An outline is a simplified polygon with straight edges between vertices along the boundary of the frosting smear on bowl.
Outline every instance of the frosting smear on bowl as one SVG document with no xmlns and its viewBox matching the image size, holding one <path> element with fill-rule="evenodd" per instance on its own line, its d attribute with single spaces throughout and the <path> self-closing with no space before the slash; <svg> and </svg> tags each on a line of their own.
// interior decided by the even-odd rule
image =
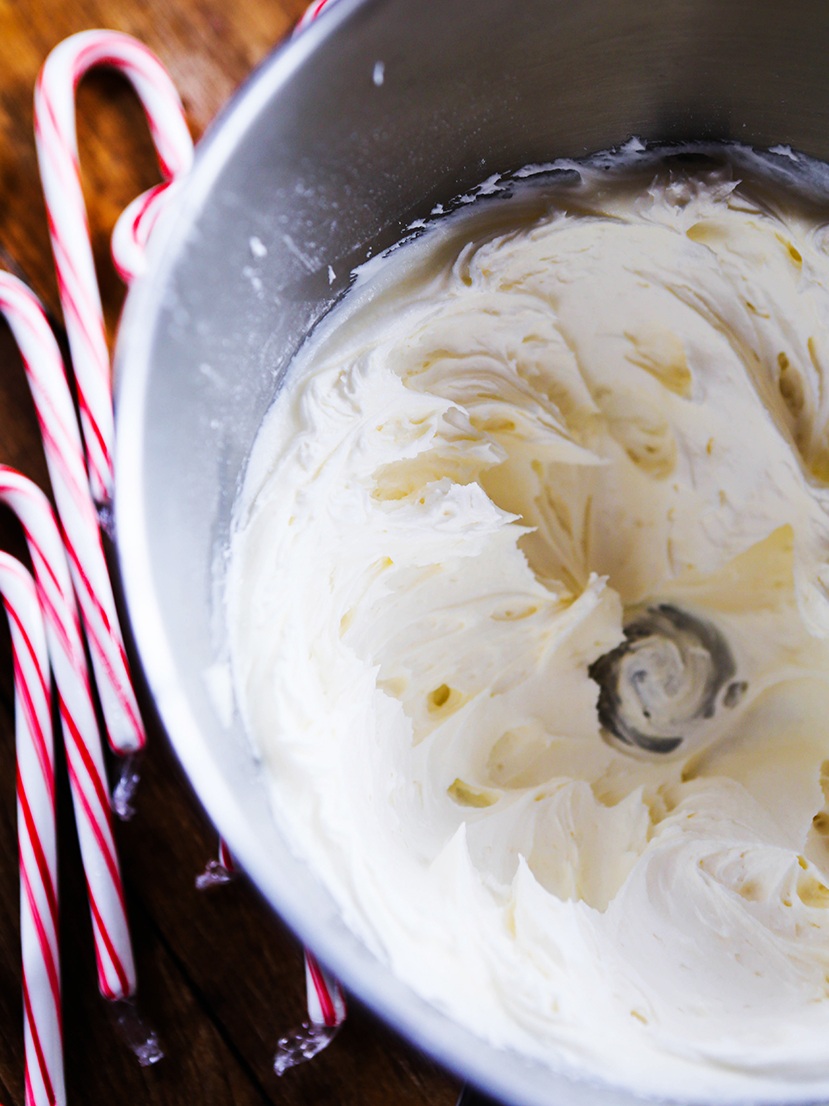
<svg viewBox="0 0 829 1106">
<path fill-rule="evenodd" d="M 272 784 L 277 818 L 342 906 L 346 919 L 416 990 L 495 1043 L 589 1070 L 647 1093 L 784 1100 L 793 1090 L 829 1094 L 829 250 L 821 207 L 722 156 L 691 165 L 669 158 L 636 169 L 584 166 L 467 206 L 372 266 L 301 350 L 256 442 L 237 508 L 228 585 L 232 664 L 239 702 Z"/>
</svg>

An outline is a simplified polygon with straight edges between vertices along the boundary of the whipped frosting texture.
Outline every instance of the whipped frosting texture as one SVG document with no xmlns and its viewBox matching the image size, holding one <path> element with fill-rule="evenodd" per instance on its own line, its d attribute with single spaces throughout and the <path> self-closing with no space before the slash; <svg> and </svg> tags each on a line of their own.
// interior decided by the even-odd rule
<svg viewBox="0 0 829 1106">
<path fill-rule="evenodd" d="M 744 181 L 725 163 L 689 170 L 662 164 L 646 173 L 594 171 L 470 205 L 394 252 L 351 292 L 301 351 L 256 443 L 236 512 L 228 590 L 234 680 L 245 719 L 266 767 L 279 823 L 333 892 L 350 924 L 413 988 L 495 1043 L 582 1068 L 647 1093 L 741 1098 L 829 1092 L 829 255 L 820 212 L 757 179 Z"/>
</svg>

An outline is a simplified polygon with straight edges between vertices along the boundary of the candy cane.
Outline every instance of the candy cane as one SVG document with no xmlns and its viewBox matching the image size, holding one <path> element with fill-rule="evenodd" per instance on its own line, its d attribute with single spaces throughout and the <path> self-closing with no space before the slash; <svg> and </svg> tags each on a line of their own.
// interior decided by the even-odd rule
<svg viewBox="0 0 829 1106">
<path fill-rule="evenodd" d="M 40 302 L 23 282 L 8 273 L 0 272 L 0 311 L 5 315 L 21 353 L 42 434 L 46 459 L 62 527 L 63 536 L 87 636 L 110 747 L 121 756 L 143 749 L 146 739 L 132 684 L 96 515 L 87 480 L 81 440 L 61 353 Z"/>
<path fill-rule="evenodd" d="M 163 183 L 142 194 L 128 205 L 116 222 L 111 239 L 111 253 L 115 267 L 124 283 L 129 284 L 146 270 L 146 253 L 150 237 L 161 215 L 181 182 L 177 180 Z"/>
<path fill-rule="evenodd" d="M 304 955 L 308 1020 L 281 1038 L 278 1042 L 274 1065 L 275 1072 L 280 1075 L 291 1068 L 311 1059 L 329 1045 L 345 1020 L 347 1011 L 344 992 L 338 981 L 322 967 L 310 951 L 305 948 Z M 204 870 L 196 879 L 197 890 L 204 890 L 231 882 L 239 873 L 234 859 L 224 839 L 219 838 L 218 859 L 211 859 Z"/>
<path fill-rule="evenodd" d="M 309 1020 L 279 1040 L 273 1066 L 276 1074 L 281 1075 L 291 1068 L 310 1060 L 329 1045 L 338 1032 L 346 1017 L 346 1006 L 344 994 L 340 985 L 318 962 L 310 951 L 305 949 L 306 992 Z"/>
<path fill-rule="evenodd" d="M 305 949 L 306 988 L 308 993 L 309 1014 L 313 1024 L 331 1029 L 339 1027 L 345 1019 L 346 1013 L 345 997 L 340 985 L 318 962 L 311 952 Z"/>
<path fill-rule="evenodd" d="M 14 470 L 0 464 L 0 499 L 14 511 L 23 527 L 32 560 L 56 685 L 68 770 L 93 929 L 99 988 L 106 999 L 119 1000 L 134 995 L 136 979 L 121 876 L 111 823 L 110 802 L 102 749 L 90 691 L 85 656 L 69 570 L 57 525 L 45 495 L 31 481 Z"/>
<path fill-rule="evenodd" d="M 39 74 L 35 91 L 35 135 L 61 301 L 76 380 L 90 486 L 95 502 L 105 509 L 111 500 L 113 419 L 110 368 L 101 303 L 80 179 L 74 109 L 75 90 L 82 77 L 94 67 L 107 66 L 122 71 L 137 92 L 146 114 L 164 183 L 131 205 L 129 219 L 120 226 L 116 261 L 126 277 L 140 271 L 140 258 L 148 234 L 169 191 L 166 186 L 188 171 L 192 161 L 192 143 L 177 92 L 165 70 L 148 48 L 130 36 L 111 31 L 93 30 L 70 36 L 52 51 Z"/>
<path fill-rule="evenodd" d="M 7 553 L 0 553 L 0 588 L 11 631 L 14 662 L 16 751 L 17 759 L 17 825 L 20 865 L 20 903 L 26 1106 L 65 1106 L 58 934 L 58 903 L 55 808 L 55 776 L 50 683 L 45 631 L 34 583 L 26 570 Z"/>
<path fill-rule="evenodd" d="M 296 26 L 296 32 L 300 31 L 306 27 L 317 18 L 326 7 L 333 3 L 333 0 L 315 0 L 308 7 Z"/>
<path fill-rule="evenodd" d="M 55 48 L 42 69 L 35 92 L 36 140 L 63 310 L 76 378 L 89 481 L 93 497 L 104 513 L 112 494 L 112 409 L 110 376 L 103 317 L 79 175 L 73 108 L 75 89 L 83 74 L 102 63 L 118 68 L 129 77 L 144 104 L 165 181 L 133 202 L 119 219 L 113 235 L 113 257 L 118 271 L 127 282 L 143 271 L 147 240 L 177 178 L 189 171 L 192 147 L 178 97 L 166 73 L 145 47 L 127 36 L 102 31 L 77 34 Z M 305 1060 L 326 1046 L 346 1015 L 340 984 L 324 973 L 310 954 L 306 954 L 306 977 L 311 1025 L 298 1046 Z M 316 0 L 300 26 L 315 18 L 329 0 Z M 232 871 L 219 853 L 223 880 Z M 275 1065 L 281 1071 L 279 1056 Z"/>
<path fill-rule="evenodd" d="M 345 1019 L 347 1011 L 343 989 L 337 980 L 321 966 L 307 947 L 304 951 L 307 1003 L 310 1023 L 304 1023 L 302 1027 L 280 1040 L 274 1064 L 276 1074 L 282 1074 L 291 1067 L 310 1059 L 329 1044 Z M 309 6 L 295 28 L 295 33 L 299 33 L 319 17 L 326 8 L 334 4 L 337 0 L 315 0 Z"/>
</svg>

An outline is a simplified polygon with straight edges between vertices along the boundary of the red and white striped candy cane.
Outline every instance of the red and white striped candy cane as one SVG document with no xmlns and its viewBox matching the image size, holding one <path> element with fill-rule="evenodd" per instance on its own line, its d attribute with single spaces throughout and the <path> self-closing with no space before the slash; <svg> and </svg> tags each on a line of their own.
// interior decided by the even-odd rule
<svg viewBox="0 0 829 1106">
<path fill-rule="evenodd" d="M 306 947 L 304 956 L 308 1020 L 279 1040 L 274 1065 L 275 1072 L 281 1075 L 292 1067 L 311 1059 L 329 1044 L 345 1020 L 347 1011 L 345 995 L 339 982 L 322 966 Z M 231 882 L 238 874 L 237 865 L 224 839 L 219 838 L 218 858 L 209 861 L 204 871 L 196 879 L 196 889 L 203 890 Z"/>
<path fill-rule="evenodd" d="M 51 52 L 38 77 L 35 92 L 35 136 L 62 306 L 75 374 L 90 484 L 94 501 L 105 508 L 112 494 L 112 455 L 113 421 L 110 367 L 99 288 L 94 264 L 85 205 L 80 181 L 75 120 L 75 92 L 82 77 L 94 67 L 105 66 L 122 71 L 137 92 L 146 114 L 164 183 L 131 205 L 129 220 L 121 226 L 117 261 L 123 273 L 131 276 L 141 267 L 138 258 L 169 185 L 189 170 L 192 160 L 192 142 L 175 87 L 163 67 L 147 47 L 130 36 L 108 30 L 90 30 L 68 37 Z"/>
<path fill-rule="evenodd" d="M 49 667 L 45 632 L 35 587 L 27 571 L 7 553 L 0 553 L 0 588 L 11 631 L 14 660 L 17 771 L 17 825 L 20 872 L 20 903 L 26 1106 L 65 1106 L 58 930 L 58 904 L 55 805 L 55 775 Z"/>
<path fill-rule="evenodd" d="M 303 29 L 317 18 L 325 8 L 334 2 L 334 0 L 315 0 L 309 6 L 304 13 L 297 24 L 295 31 L 297 32 Z"/>
<path fill-rule="evenodd" d="M 282 1039 L 274 1064 L 275 1069 L 279 1075 L 290 1067 L 309 1059 L 327 1046 L 345 1019 L 347 1011 L 344 992 L 338 981 L 320 965 L 312 953 L 306 947 L 304 951 L 306 984 L 306 991 L 310 1025 L 297 1032 L 293 1038 L 287 1037 Z M 295 33 L 299 33 L 320 16 L 324 9 L 334 4 L 337 0 L 315 0 L 309 6 L 295 28 Z"/>
<path fill-rule="evenodd" d="M 110 1001 L 128 998 L 135 993 L 136 979 L 120 869 L 112 830 L 109 795 L 102 748 L 91 695 L 78 615 L 65 553 L 50 504 L 38 487 L 15 470 L 0 464 L 0 499 L 14 511 L 23 527 L 32 560 L 58 698 L 72 798 L 92 920 L 99 988 Z"/>
<path fill-rule="evenodd" d="M 192 146 L 177 94 L 165 71 L 143 45 L 124 35 L 103 31 L 84 32 L 63 42 L 52 52 L 41 72 L 35 92 L 36 140 L 62 303 L 75 371 L 92 496 L 102 508 L 108 506 L 112 491 L 112 410 L 110 373 L 100 298 L 79 176 L 73 95 L 82 76 L 96 65 L 111 65 L 125 72 L 143 101 L 165 182 L 136 199 L 119 219 L 113 238 L 113 256 L 119 272 L 127 282 L 142 271 L 147 240 L 172 184 L 191 167 Z M 304 1059 L 324 1048 L 346 1014 L 340 986 L 323 972 L 310 954 L 306 954 L 306 976 L 312 1033 L 302 1049 Z M 299 26 L 316 17 L 329 0 L 316 0 Z"/>
<path fill-rule="evenodd" d="M 116 222 L 111 239 L 111 254 L 116 270 L 125 284 L 129 284 L 144 272 L 146 267 L 146 251 L 151 234 L 181 180 L 176 180 L 160 184 L 142 194 L 128 205 Z"/>
<path fill-rule="evenodd" d="M 306 992 L 309 1020 L 279 1040 L 273 1066 L 277 1075 L 281 1075 L 291 1068 L 311 1059 L 328 1046 L 338 1032 L 346 1017 L 346 1002 L 341 986 L 318 962 L 311 952 L 306 949 L 304 954 L 305 958 Z"/>
<path fill-rule="evenodd" d="M 311 952 L 305 949 L 306 986 L 308 995 L 309 1016 L 313 1024 L 331 1029 L 339 1027 L 345 1019 L 346 1013 L 345 997 L 342 988 L 335 978 L 322 967 Z"/>
<path fill-rule="evenodd" d="M 82 444 L 62 356 L 40 302 L 22 281 L 0 270 L 0 311 L 4 314 L 19 347 L 39 421 L 50 478 L 61 522 L 64 541 L 83 619 L 110 746 L 121 756 L 143 749 L 146 737 L 132 685 L 95 510 L 87 481 Z"/>
</svg>

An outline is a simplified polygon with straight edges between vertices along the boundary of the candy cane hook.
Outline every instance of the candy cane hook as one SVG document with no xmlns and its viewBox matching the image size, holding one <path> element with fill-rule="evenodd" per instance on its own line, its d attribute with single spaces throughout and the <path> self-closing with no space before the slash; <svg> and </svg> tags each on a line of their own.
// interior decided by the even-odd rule
<svg viewBox="0 0 829 1106">
<path fill-rule="evenodd" d="M 91 246 L 87 216 L 80 180 L 74 106 L 76 89 L 83 76 L 97 66 L 107 66 L 122 72 L 133 86 L 143 104 L 164 182 L 130 206 L 130 218 L 119 233 L 118 265 L 124 275 L 131 276 L 140 269 L 146 237 L 173 182 L 188 172 L 192 161 L 192 143 L 177 92 L 166 71 L 146 46 L 126 34 L 96 29 L 71 36 L 54 48 L 41 70 L 35 89 L 35 135 L 62 308 L 73 362 L 90 485 L 95 502 L 104 509 L 111 501 L 113 473 L 113 422 L 110 368 L 100 294 Z"/>
</svg>

